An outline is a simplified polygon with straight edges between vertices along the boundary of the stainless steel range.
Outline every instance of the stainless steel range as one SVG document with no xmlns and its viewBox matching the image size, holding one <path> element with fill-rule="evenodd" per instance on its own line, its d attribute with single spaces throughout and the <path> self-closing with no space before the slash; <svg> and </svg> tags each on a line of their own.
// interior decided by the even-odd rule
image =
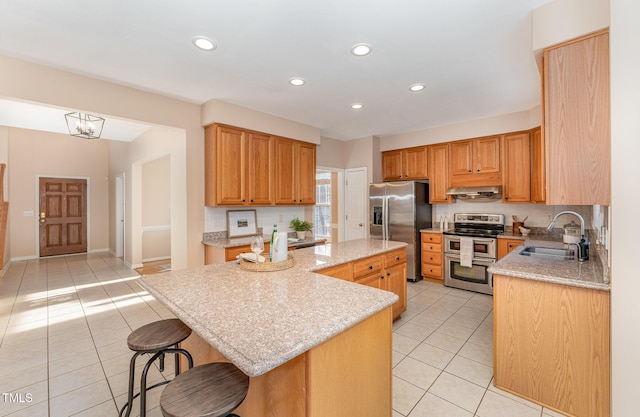
<svg viewBox="0 0 640 417">
<path fill-rule="evenodd" d="M 504 214 L 476 214 L 456 213 L 454 217 L 454 231 L 444 232 L 444 252 L 445 268 L 444 285 L 452 287 L 493 295 L 493 283 L 492 274 L 487 270 L 497 259 L 497 235 L 504 233 Z"/>
</svg>

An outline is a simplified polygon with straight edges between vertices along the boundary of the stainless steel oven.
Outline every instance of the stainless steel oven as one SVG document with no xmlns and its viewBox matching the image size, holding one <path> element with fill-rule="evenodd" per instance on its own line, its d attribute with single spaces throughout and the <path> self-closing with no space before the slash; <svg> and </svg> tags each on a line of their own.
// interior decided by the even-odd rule
<svg viewBox="0 0 640 417">
<path fill-rule="evenodd" d="M 504 232 L 504 215 L 494 214 L 454 214 L 454 231 L 445 232 L 444 241 L 444 285 L 491 295 L 493 294 L 493 276 L 488 270 L 491 265 L 496 262 L 497 254 L 497 235 Z M 463 245 L 462 238 L 471 240 L 470 245 Z M 462 255 L 467 255 L 466 262 L 461 261 Z M 468 262 L 470 256 L 472 262 Z"/>
<path fill-rule="evenodd" d="M 445 270 L 444 285 L 447 286 L 493 295 L 493 280 L 492 275 L 487 269 L 495 262 L 495 259 L 473 257 L 471 267 L 465 267 L 460 264 L 460 256 L 455 254 L 446 253 L 444 257 L 445 263 Z"/>
</svg>

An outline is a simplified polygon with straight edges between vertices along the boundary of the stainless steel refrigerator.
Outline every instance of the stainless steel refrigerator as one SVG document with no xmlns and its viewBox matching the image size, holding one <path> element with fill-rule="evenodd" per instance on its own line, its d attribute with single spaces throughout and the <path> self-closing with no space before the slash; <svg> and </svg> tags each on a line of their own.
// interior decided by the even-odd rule
<svg viewBox="0 0 640 417">
<path fill-rule="evenodd" d="M 428 201 L 429 191 L 427 182 L 415 181 L 403 181 L 375 184 L 370 184 L 369 196 L 370 222 L 369 226 L 370 238 L 404 242 L 408 243 L 407 252 L 407 279 L 411 281 L 417 281 L 421 279 L 421 250 L 420 229 L 432 228 L 432 208 Z"/>
</svg>

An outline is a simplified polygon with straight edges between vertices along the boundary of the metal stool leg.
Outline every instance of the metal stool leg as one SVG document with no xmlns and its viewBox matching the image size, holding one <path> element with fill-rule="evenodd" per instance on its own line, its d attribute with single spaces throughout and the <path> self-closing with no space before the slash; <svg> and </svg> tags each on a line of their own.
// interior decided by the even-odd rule
<svg viewBox="0 0 640 417">
<path fill-rule="evenodd" d="M 132 357 L 130 361 L 129 380 L 128 399 L 127 403 L 120 412 L 120 415 L 122 415 L 122 410 L 123 412 L 126 407 L 127 411 L 124 417 L 128 417 L 130 416 L 133 399 L 134 397 L 133 393 L 134 387 L 135 365 L 137 357 L 145 352 L 136 352 Z"/>
<path fill-rule="evenodd" d="M 163 358 L 166 353 L 173 353 L 176 358 L 181 354 L 185 355 L 188 361 L 189 369 L 193 368 L 193 359 L 189 352 L 180 348 L 168 348 L 154 354 L 150 360 L 146 363 L 141 377 L 140 390 L 140 417 L 146 417 L 146 382 L 149 369 L 157 358 Z M 149 388 L 150 389 L 167 383 L 170 381 L 164 381 Z"/>
</svg>

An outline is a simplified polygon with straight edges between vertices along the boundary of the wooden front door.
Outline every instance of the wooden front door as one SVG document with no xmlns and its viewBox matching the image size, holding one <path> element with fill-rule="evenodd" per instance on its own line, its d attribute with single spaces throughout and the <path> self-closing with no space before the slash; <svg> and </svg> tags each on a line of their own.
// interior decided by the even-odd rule
<svg viewBox="0 0 640 417">
<path fill-rule="evenodd" d="M 41 177 L 39 184 L 40 256 L 48 256 L 87 252 L 87 210 L 86 205 L 87 183 L 86 179 L 49 178 Z"/>
</svg>

